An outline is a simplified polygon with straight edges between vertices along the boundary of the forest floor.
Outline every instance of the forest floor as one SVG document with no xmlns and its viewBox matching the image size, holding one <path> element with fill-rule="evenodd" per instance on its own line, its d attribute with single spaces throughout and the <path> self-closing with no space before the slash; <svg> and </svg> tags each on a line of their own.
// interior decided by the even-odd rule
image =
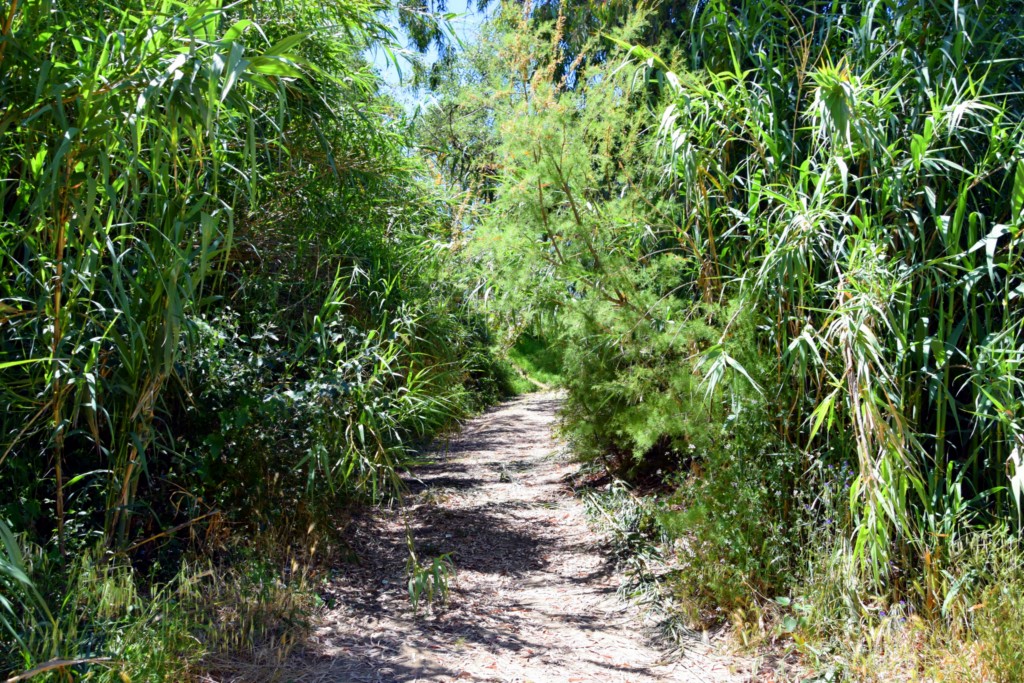
<svg viewBox="0 0 1024 683">
<path fill-rule="evenodd" d="M 340 566 L 328 590 L 328 605 L 306 647 L 278 671 L 279 680 L 355 682 L 479 681 L 509 683 L 694 681 L 700 683 L 748 680 L 743 662 L 697 640 L 682 658 L 666 659 L 651 641 L 652 628 L 636 606 L 621 600 L 615 592 L 621 580 L 605 538 L 588 524 L 582 503 L 574 496 L 569 482 L 577 468 L 564 454 L 552 435 L 559 398 L 549 394 L 528 396 L 504 404 L 467 423 L 460 434 L 441 444 L 406 479 L 410 491 L 401 509 L 370 510 L 353 521 L 349 530 L 357 563 Z M 412 528 L 420 563 L 449 552 L 455 568 L 448 604 L 414 612 L 406 591 L 406 526 Z"/>
</svg>

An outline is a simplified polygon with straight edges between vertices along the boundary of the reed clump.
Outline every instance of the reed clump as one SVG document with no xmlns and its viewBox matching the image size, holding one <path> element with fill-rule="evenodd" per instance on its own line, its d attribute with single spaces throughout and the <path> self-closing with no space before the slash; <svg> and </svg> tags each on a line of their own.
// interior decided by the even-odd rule
<svg viewBox="0 0 1024 683">
<path fill-rule="evenodd" d="M 494 22 L 491 45 L 464 59 L 438 109 L 450 119 L 465 111 L 464 135 L 475 140 L 475 117 L 492 116 L 501 138 L 490 148 L 499 171 L 482 199 L 481 222 L 469 248 L 494 286 L 487 308 L 512 334 L 544 339 L 562 357 L 566 434 L 579 456 L 659 497 L 659 524 L 683 567 L 673 581 L 696 623 L 731 621 L 796 643 L 809 658 L 823 640 L 844 643 L 828 653 L 858 651 L 895 612 L 944 634 L 930 654 L 979 638 L 979 662 L 1013 656 L 995 637 L 997 621 L 1013 634 L 1014 600 L 982 598 L 1001 587 L 994 573 L 968 570 L 981 546 L 1015 558 L 1024 517 L 1024 308 L 1024 174 L 1021 15 L 1006 3 L 714 1 L 657 6 L 526 13 L 508 3 Z M 862 663 L 844 659 L 834 674 L 858 678 Z M 674 25 L 652 20 L 665 10 L 678 13 Z M 816 620 L 817 636 L 799 635 L 807 619 Z M 839 637 L 851 622 L 864 642 Z M 1014 670 L 1009 658 L 987 670 Z"/>
<path fill-rule="evenodd" d="M 200 656 L 294 644 L 315 604 L 309 577 L 339 543 L 347 508 L 386 501 L 398 493 L 397 472 L 411 451 L 447 425 L 510 391 L 506 368 L 492 354 L 488 329 L 465 294 L 447 242 L 459 208 L 454 196 L 429 181 L 400 108 L 385 95 L 364 51 L 397 47 L 378 2 L 309 3 L 297 0 L 66 3 L 47 0 L 14 0 L 0 8 L 0 522 L 6 555 L 0 566 L 0 671 L 70 679 L 156 680 L 194 670 Z"/>
</svg>

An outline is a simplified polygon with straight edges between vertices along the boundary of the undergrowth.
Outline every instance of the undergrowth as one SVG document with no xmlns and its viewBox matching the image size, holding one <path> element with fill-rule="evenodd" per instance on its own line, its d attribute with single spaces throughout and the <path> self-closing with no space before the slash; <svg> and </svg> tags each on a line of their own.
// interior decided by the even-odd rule
<svg viewBox="0 0 1024 683">
<path fill-rule="evenodd" d="M 647 616 L 656 622 L 656 634 L 672 649 L 682 649 L 691 642 L 695 633 L 694 624 L 688 622 L 676 603 L 671 584 L 671 578 L 675 570 L 673 563 L 667 561 L 669 542 L 664 528 L 660 525 L 656 506 L 651 501 L 638 496 L 622 480 L 615 480 L 600 489 L 582 488 L 579 493 L 590 523 L 607 534 L 611 548 L 624 580 L 617 589 L 620 596 L 641 606 Z"/>
<path fill-rule="evenodd" d="M 319 3 L 289 0 L 75 3 L 21 0 L 0 9 L 0 339 L 0 513 L 6 558 L 0 568 L 0 678 L 8 673 L 59 680 L 183 680 L 231 657 L 265 660 L 284 656 L 303 636 L 316 604 L 317 568 L 344 546 L 346 517 L 355 506 L 384 504 L 401 495 L 400 470 L 438 433 L 514 391 L 509 365 L 497 357 L 491 329 L 449 244 L 464 210 L 463 198 L 435 184 L 417 149 L 412 122 L 385 92 L 365 51 L 400 49 L 378 0 Z M 438 581 L 427 586 L 425 600 L 444 592 Z M 437 27 L 428 13 L 418 25 Z"/>
<path fill-rule="evenodd" d="M 515 378 L 515 388 L 518 393 L 553 390 L 561 386 L 563 369 L 562 357 L 554 341 L 529 334 L 522 334 L 507 352 L 508 358 L 513 367 L 520 371 L 520 376 Z"/>
<path fill-rule="evenodd" d="M 0 523 L 5 545 L 7 575 L 17 577 L 20 587 L 7 586 L 19 609 L 8 609 L 0 621 L 17 641 L 23 657 L 17 664 L 28 678 L 59 674 L 59 680 L 138 681 L 183 680 L 199 676 L 201 672 L 248 664 L 266 665 L 280 662 L 297 645 L 304 642 L 319 600 L 313 564 L 301 557 L 286 561 L 277 555 L 281 546 L 258 540 L 239 546 L 229 562 L 216 563 L 200 557 L 164 572 L 154 566 L 147 575 L 98 546 L 83 553 L 68 567 L 54 567 L 42 548 L 12 534 Z"/>
</svg>

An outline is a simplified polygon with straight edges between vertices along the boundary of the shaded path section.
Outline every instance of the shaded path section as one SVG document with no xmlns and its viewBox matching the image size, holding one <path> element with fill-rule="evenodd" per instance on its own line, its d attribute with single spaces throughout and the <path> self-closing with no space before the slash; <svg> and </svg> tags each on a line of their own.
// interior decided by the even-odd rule
<svg viewBox="0 0 1024 683">
<path fill-rule="evenodd" d="M 575 467 L 559 454 L 551 432 L 559 402 L 556 395 L 533 395 L 507 403 L 475 419 L 450 443 L 440 445 L 407 480 L 411 491 L 404 510 L 369 511 L 350 526 L 357 564 L 343 566 L 328 592 L 330 606 L 317 630 L 300 672 L 289 666 L 286 680 L 353 682 L 415 682 L 480 681 L 505 683 L 703 681 L 740 680 L 726 668 L 726 660 L 694 655 L 681 662 L 664 662 L 647 643 L 638 610 L 616 598 L 617 578 L 612 557 L 602 550 L 602 538 L 588 527 L 582 507 L 564 482 Z M 456 569 L 449 605 L 413 615 L 405 585 L 406 523 L 412 528 L 420 562 L 449 552 Z"/>
</svg>

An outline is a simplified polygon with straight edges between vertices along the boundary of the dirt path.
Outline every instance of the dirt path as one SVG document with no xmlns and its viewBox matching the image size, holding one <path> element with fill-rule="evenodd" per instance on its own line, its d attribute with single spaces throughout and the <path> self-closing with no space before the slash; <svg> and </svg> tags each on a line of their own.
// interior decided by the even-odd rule
<svg viewBox="0 0 1024 683">
<path fill-rule="evenodd" d="M 553 395 L 533 395 L 501 406 L 470 422 L 459 436 L 433 454 L 409 479 L 411 494 L 404 516 L 412 527 L 421 560 L 450 552 L 457 570 L 448 607 L 413 615 L 405 581 L 406 535 L 402 512 L 374 512 L 353 522 L 353 547 L 361 563 L 344 569 L 330 590 L 333 607 L 326 613 L 313 641 L 314 658 L 306 669 L 290 680 L 351 682 L 480 681 L 509 683 L 703 681 L 737 680 L 722 661 L 697 655 L 681 662 L 664 662 L 646 641 L 644 625 L 635 608 L 616 599 L 617 580 L 613 559 L 602 551 L 602 539 L 587 526 L 582 507 L 564 481 L 575 467 L 558 456 L 551 432 L 559 400 Z"/>
</svg>

